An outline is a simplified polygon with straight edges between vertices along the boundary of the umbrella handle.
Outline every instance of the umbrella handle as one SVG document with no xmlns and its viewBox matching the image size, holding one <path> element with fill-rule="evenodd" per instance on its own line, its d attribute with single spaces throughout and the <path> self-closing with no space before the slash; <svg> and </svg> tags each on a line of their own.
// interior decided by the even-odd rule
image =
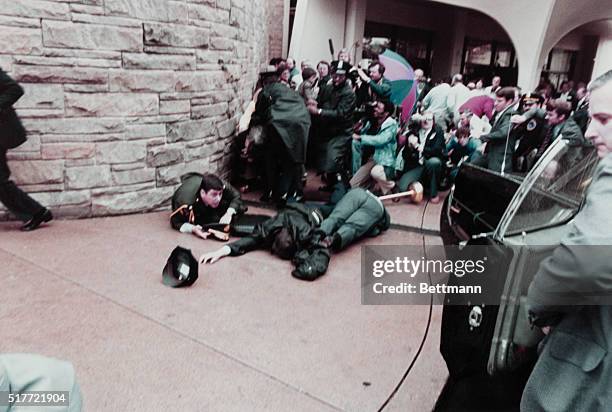
<svg viewBox="0 0 612 412">
<path fill-rule="evenodd" d="M 414 190 L 409 190 L 409 191 L 391 194 L 386 195 L 377 197 L 382 201 L 383 200 L 387 200 L 391 199 L 404 197 L 409 196 L 413 196 L 415 192 Z"/>
</svg>

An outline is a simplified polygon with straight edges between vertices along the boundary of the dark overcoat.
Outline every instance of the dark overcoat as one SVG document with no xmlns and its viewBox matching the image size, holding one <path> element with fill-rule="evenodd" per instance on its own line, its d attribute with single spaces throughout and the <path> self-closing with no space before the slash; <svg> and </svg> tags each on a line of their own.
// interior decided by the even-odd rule
<svg viewBox="0 0 612 412">
<path fill-rule="evenodd" d="M 305 105 L 303 98 L 294 90 L 279 82 L 275 82 L 264 87 L 258 97 L 255 113 L 257 117 L 265 124 L 274 128 L 282 140 L 286 147 L 290 156 L 295 163 L 304 163 L 306 159 L 306 150 L 311 120 L 310 115 Z"/>
<path fill-rule="evenodd" d="M 22 96 L 24 92 L 21 86 L 17 83 L 3 71 L 0 68 L 0 149 L 8 150 L 16 147 L 22 144 L 26 141 L 26 132 L 21 122 L 12 106 Z"/>
</svg>

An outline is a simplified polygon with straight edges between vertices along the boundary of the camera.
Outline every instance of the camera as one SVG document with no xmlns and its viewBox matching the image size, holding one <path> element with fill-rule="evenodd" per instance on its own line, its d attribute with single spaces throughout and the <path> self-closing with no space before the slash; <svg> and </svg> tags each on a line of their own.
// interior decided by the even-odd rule
<svg viewBox="0 0 612 412">
<path fill-rule="evenodd" d="M 347 78 L 350 79 L 353 84 L 357 84 L 356 83 L 359 78 L 359 75 L 357 69 L 358 68 L 354 66 L 348 71 L 347 76 Z"/>
</svg>

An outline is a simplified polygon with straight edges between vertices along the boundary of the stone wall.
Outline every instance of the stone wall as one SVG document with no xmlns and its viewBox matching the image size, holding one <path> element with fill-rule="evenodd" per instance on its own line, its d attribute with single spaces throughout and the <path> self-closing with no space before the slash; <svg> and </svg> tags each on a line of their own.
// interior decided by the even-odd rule
<svg viewBox="0 0 612 412">
<path fill-rule="evenodd" d="M 283 43 L 284 27 L 283 25 L 285 14 L 290 11 L 285 9 L 286 4 L 285 0 L 268 0 L 269 4 L 268 5 L 268 38 L 269 54 L 270 58 L 275 57 L 286 57 L 286 51 L 283 50 Z"/>
<path fill-rule="evenodd" d="M 193 171 L 228 174 L 230 146 L 242 107 L 250 98 L 259 67 L 268 60 L 267 23 L 271 7 L 265 0 L 20 0 L 3 2 L 0 11 L 0 66 L 23 86 L 25 94 L 15 106 L 28 132 L 29 142 L 9 153 L 13 180 L 60 216 L 81 217 L 139 212 L 166 208 L 182 173 Z"/>
</svg>

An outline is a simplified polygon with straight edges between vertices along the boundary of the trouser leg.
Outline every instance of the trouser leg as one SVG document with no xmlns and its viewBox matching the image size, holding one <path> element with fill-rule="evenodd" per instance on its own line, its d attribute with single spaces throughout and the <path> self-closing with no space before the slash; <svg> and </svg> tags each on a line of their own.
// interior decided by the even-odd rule
<svg viewBox="0 0 612 412">
<path fill-rule="evenodd" d="M 279 159 L 277 155 L 276 147 L 279 143 L 274 133 L 269 133 L 265 147 L 265 176 L 265 192 L 268 193 L 272 192 L 275 196 L 277 193 L 277 180 L 279 169 L 278 165 Z"/>
<path fill-rule="evenodd" d="M 0 202 L 3 204 L 22 221 L 26 221 L 30 219 L 36 214 L 42 212 L 45 208 L 15 185 L 10 179 L 10 171 L 7 162 L 5 149 L 0 149 Z"/>
<path fill-rule="evenodd" d="M 352 188 L 363 187 L 367 186 L 367 183 L 370 179 L 370 175 L 372 170 L 376 165 L 372 159 L 365 164 L 357 169 L 354 173 L 352 178 L 350 179 L 349 184 Z"/>
<path fill-rule="evenodd" d="M 351 136 L 340 135 L 332 138 L 326 143 L 326 163 L 324 172 L 331 173 L 345 172 L 345 168 L 347 164 L 348 153 Z"/>
<path fill-rule="evenodd" d="M 419 181 L 421 178 L 424 167 L 420 165 L 404 173 L 400 178 L 397 183 L 398 187 L 401 192 L 407 191 L 409 186 L 413 183 Z"/>
<path fill-rule="evenodd" d="M 303 191 L 302 178 L 301 180 L 302 172 L 302 163 L 295 163 L 289 158 L 288 161 L 283 163 L 283 167 L 281 180 L 282 182 L 280 190 L 280 196 L 288 195 L 286 196 L 288 197 L 296 195 L 301 195 Z"/>
<path fill-rule="evenodd" d="M 450 181 L 451 184 L 454 183 L 454 182 L 459 171 L 459 167 L 453 167 L 449 173 Z"/>
<path fill-rule="evenodd" d="M 429 194 L 431 198 L 437 196 L 438 190 L 438 182 L 441 174 L 442 168 L 442 163 L 440 159 L 436 157 L 432 157 L 424 161 L 424 167 L 423 180 L 426 181 L 429 188 Z"/>
<path fill-rule="evenodd" d="M 280 165 L 279 171 L 277 189 L 278 187 L 278 194 L 277 194 L 279 198 L 287 198 L 294 184 L 294 177 L 295 173 L 294 169 L 294 165 L 291 160 L 286 157 L 288 157 L 283 143 L 279 141 L 279 145 L 282 144 L 282 149 L 280 146 L 276 151 L 277 157 L 277 161 Z"/>
<path fill-rule="evenodd" d="M 362 189 L 353 189 L 346 193 L 334 208 L 330 215 L 325 219 L 323 221 L 320 228 L 328 235 L 330 235 L 336 231 L 352 214 L 356 210 L 367 200 L 368 195 L 366 191 Z"/>
<path fill-rule="evenodd" d="M 387 172 L 382 165 L 377 165 L 372 168 L 370 172 L 370 176 L 374 179 L 380 188 L 383 195 L 387 194 L 395 186 L 395 182 L 387 178 Z"/>
<path fill-rule="evenodd" d="M 351 143 L 352 150 L 352 154 L 351 158 L 352 162 L 352 166 L 351 171 L 354 176 L 361 167 L 362 157 L 362 146 L 361 141 L 353 139 Z"/>
<path fill-rule="evenodd" d="M 342 225 L 338 228 L 336 232 L 340 237 L 341 241 L 340 248 L 342 249 L 346 247 L 369 232 L 373 226 L 379 222 L 383 216 L 384 210 L 381 204 L 371 194 L 366 194 L 367 198 L 361 204 L 359 208 L 355 209 Z"/>
</svg>

